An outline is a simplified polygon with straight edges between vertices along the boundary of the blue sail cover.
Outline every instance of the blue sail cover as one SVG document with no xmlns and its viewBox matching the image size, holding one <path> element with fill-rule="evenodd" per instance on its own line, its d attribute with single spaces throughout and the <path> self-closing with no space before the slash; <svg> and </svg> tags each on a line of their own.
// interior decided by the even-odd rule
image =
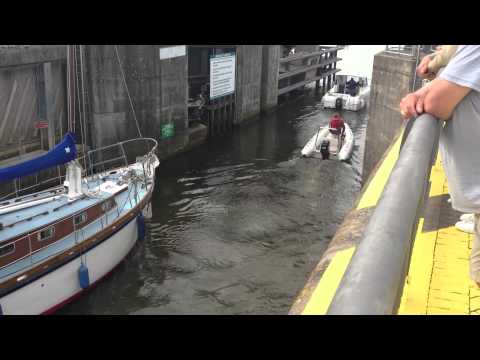
<svg viewBox="0 0 480 360">
<path fill-rule="evenodd" d="M 36 173 L 41 170 L 47 169 L 58 165 L 66 163 L 76 158 L 76 149 L 73 134 L 68 132 L 60 143 L 47 153 L 39 157 L 5 168 L 0 168 L 0 182 L 4 182 L 24 176 Z"/>
</svg>

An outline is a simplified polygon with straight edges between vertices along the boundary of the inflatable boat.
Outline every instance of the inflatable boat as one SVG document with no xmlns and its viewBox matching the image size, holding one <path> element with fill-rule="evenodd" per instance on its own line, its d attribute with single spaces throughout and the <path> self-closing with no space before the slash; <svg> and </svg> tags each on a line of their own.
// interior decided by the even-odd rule
<svg viewBox="0 0 480 360">
<path fill-rule="evenodd" d="M 336 135 L 331 133 L 329 127 L 320 128 L 307 143 L 302 150 L 301 153 L 303 157 L 318 157 L 319 154 L 323 160 L 330 159 L 344 161 L 350 158 L 353 151 L 354 139 L 353 133 L 349 125 L 345 123 L 345 130 L 343 135 Z"/>
</svg>

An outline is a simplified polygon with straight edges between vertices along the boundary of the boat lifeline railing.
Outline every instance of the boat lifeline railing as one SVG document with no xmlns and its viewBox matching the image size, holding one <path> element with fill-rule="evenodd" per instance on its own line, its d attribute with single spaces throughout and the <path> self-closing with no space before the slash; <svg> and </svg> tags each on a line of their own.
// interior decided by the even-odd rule
<svg viewBox="0 0 480 360">
<path fill-rule="evenodd" d="M 155 154 L 158 148 L 158 144 L 156 140 L 152 138 L 135 138 L 88 151 L 85 155 L 77 159 L 83 167 L 83 176 L 91 176 L 118 168 L 124 166 L 128 166 L 138 161 L 148 170 L 152 161 L 154 161 L 153 154 Z M 52 186 L 57 186 L 62 187 L 66 176 L 66 172 L 65 165 L 56 166 L 56 173 L 53 174 L 54 169 L 47 169 L 45 176 L 38 176 L 27 185 L 21 187 L 19 178 L 13 180 L 14 191 L 0 195 L 0 201 L 21 197 L 24 194 L 30 194 L 36 191 L 45 190 Z"/>
<path fill-rule="evenodd" d="M 120 166 L 128 166 L 139 161 L 148 168 L 150 164 L 154 160 L 152 155 L 156 153 L 158 146 L 158 144 L 156 140 L 152 138 L 138 138 L 124 141 L 92 150 L 88 151 L 86 155 L 78 160 L 84 167 L 87 176 L 111 170 Z M 108 164 L 111 166 L 106 166 Z"/>
<path fill-rule="evenodd" d="M 407 127 L 399 156 L 381 196 L 366 227 L 364 235 L 355 252 L 328 309 L 328 314 L 395 314 L 398 308 L 409 263 L 413 239 L 418 222 L 419 212 L 422 208 L 425 197 L 428 192 L 430 170 L 436 156 L 441 122 L 429 114 L 422 114 Z"/>
<path fill-rule="evenodd" d="M 30 191 L 34 192 L 37 189 L 42 189 L 44 191 L 50 191 L 53 184 L 57 183 L 57 187 L 61 187 L 62 181 L 66 176 L 61 174 L 63 173 L 64 175 L 65 171 L 63 164 L 56 167 L 58 172 L 58 175 L 46 177 L 42 180 L 38 180 L 38 175 L 35 182 L 31 185 L 21 186 L 21 182 L 19 178 L 12 180 L 14 191 L 0 196 L 0 201 L 5 201 L 7 200 L 14 201 L 20 198 L 33 197 L 32 193 Z M 27 195 L 20 195 L 25 194 Z"/>
</svg>

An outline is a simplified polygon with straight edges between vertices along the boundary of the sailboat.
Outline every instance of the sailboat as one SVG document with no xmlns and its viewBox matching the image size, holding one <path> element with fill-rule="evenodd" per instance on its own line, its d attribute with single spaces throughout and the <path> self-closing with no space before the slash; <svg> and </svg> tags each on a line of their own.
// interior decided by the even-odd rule
<svg viewBox="0 0 480 360">
<path fill-rule="evenodd" d="M 155 183 L 155 170 L 160 165 L 156 153 L 158 144 L 155 139 L 140 137 L 80 153 L 75 142 L 74 125 L 72 120 L 75 116 L 75 77 L 79 76 L 73 67 L 77 60 L 73 46 L 69 46 L 67 55 L 69 108 L 69 131 L 60 143 L 44 155 L 10 167 L 0 169 L 0 183 L 15 181 L 47 169 L 59 169 L 58 176 L 51 181 L 44 179 L 37 184 L 29 185 L 27 193 L 15 185 L 15 192 L 0 200 L 0 314 L 47 314 L 52 313 L 78 297 L 105 277 L 127 256 L 138 240 L 145 236 L 144 218 L 142 212 L 149 205 Z"/>
</svg>

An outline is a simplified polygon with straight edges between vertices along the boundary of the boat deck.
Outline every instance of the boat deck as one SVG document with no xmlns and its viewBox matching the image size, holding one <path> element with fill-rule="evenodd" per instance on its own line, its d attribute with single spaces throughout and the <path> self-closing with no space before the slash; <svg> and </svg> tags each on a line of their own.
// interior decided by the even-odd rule
<svg viewBox="0 0 480 360">
<path fill-rule="evenodd" d="M 414 239 L 408 272 L 399 307 L 398 314 L 416 314 L 420 315 L 449 314 L 480 315 L 480 290 L 469 277 L 469 259 L 473 239 L 473 235 L 457 230 L 454 225 L 462 214 L 452 209 L 449 201 L 448 186 L 439 155 L 431 171 L 429 196 Z M 328 266 L 319 279 L 316 268 L 304 290 L 297 301 L 301 306 L 297 305 L 291 313 L 307 315 L 325 315 L 354 253 L 356 245 L 349 245 L 334 254 Z M 392 147 L 359 201 L 356 210 L 363 210 L 375 207 L 397 159 L 400 146 L 400 137 Z"/>
<path fill-rule="evenodd" d="M 8 213 L 0 215 L 0 223 L 4 226 L 0 232 L 0 244 L 4 241 L 19 235 L 47 225 L 62 218 L 67 217 L 79 211 L 95 204 L 111 196 L 108 192 L 99 191 L 92 197 L 84 197 L 78 200 L 70 202 L 66 195 L 61 195 L 54 198 L 50 201 Z M 97 180 L 90 181 L 86 184 L 82 184 L 82 188 L 86 191 L 90 189 L 95 189 L 99 184 Z M 58 211 L 54 211 L 57 207 Z M 11 224 L 16 224 L 10 227 Z"/>
</svg>

